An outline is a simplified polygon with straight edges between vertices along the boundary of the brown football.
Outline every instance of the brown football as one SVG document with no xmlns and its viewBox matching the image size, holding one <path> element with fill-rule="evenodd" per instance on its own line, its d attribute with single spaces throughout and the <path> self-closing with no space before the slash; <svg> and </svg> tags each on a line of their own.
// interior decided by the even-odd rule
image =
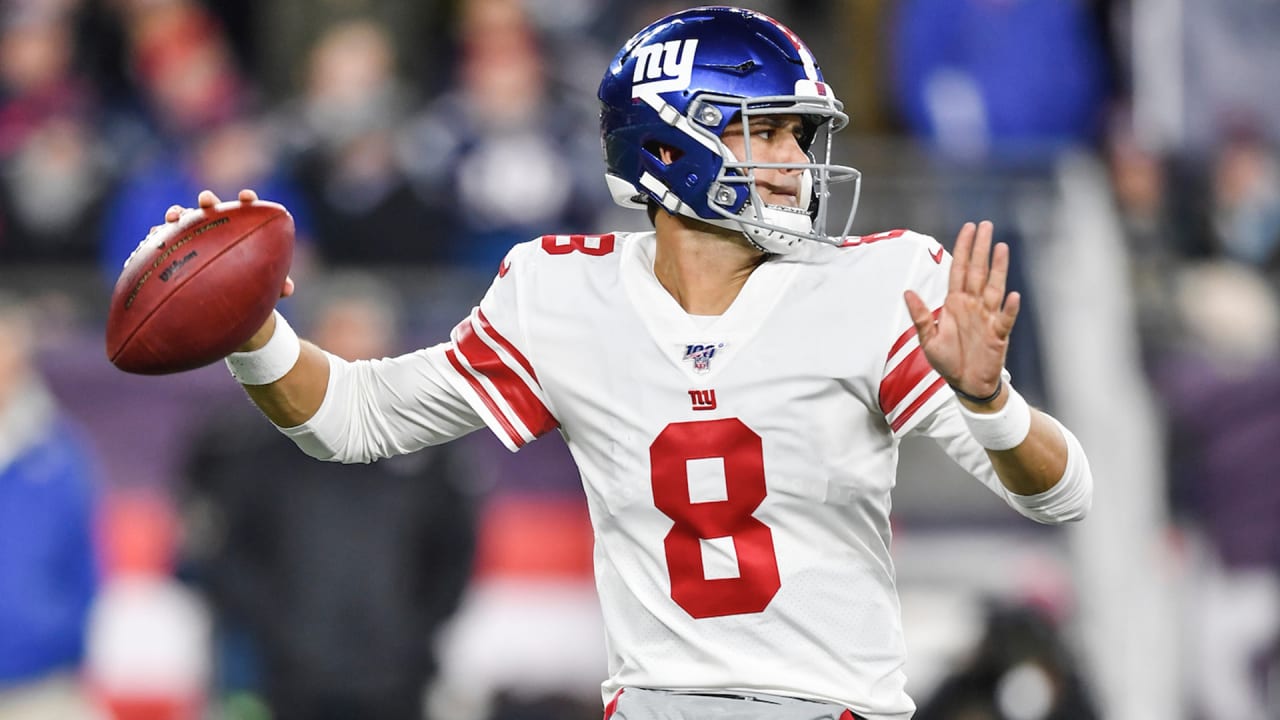
<svg viewBox="0 0 1280 720">
<path fill-rule="evenodd" d="M 233 201 L 186 213 L 178 222 L 166 224 L 141 243 L 126 263 L 112 293 L 106 327 L 106 355 L 115 366 L 127 372 L 150 375 L 173 373 L 197 368 L 221 359 L 248 340 L 264 323 L 276 305 L 291 265 L 294 240 L 294 220 L 282 205 L 264 201 L 248 203 Z"/>
</svg>

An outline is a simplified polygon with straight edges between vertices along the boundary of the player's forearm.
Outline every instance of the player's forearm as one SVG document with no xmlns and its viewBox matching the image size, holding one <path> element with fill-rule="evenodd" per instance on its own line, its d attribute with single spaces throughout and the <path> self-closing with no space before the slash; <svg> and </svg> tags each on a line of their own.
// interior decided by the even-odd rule
<svg viewBox="0 0 1280 720">
<path fill-rule="evenodd" d="M 1034 495 L 1050 490 L 1062 478 L 1067 466 L 1067 447 L 1064 437 L 1054 422 L 1041 412 L 1033 409 L 1031 413 L 1031 426 L 1026 438 L 1020 445 L 1008 450 L 987 450 L 988 455 L 1002 484 L 1013 493 L 1025 496 Z"/>
<path fill-rule="evenodd" d="M 346 361 L 308 346 L 319 353 L 328 366 L 327 385 L 319 406 L 305 422 L 280 427 L 281 431 L 294 440 L 304 452 L 318 459 L 346 463 L 365 463 L 448 441 L 483 426 L 484 422 L 458 393 L 446 375 L 450 366 L 446 354 L 451 345 L 442 345 L 391 358 L 376 360 Z"/>
<path fill-rule="evenodd" d="M 294 427 L 304 423 L 312 418 L 323 402 L 329 381 L 330 366 L 327 356 L 313 344 L 303 341 L 297 362 L 288 373 L 277 381 L 266 385 L 244 385 L 245 390 L 251 399 L 274 424 L 281 427 Z"/>
<path fill-rule="evenodd" d="M 233 375 L 244 387 L 249 396 L 272 422 L 281 427 L 294 427 L 308 421 L 321 406 L 326 395 L 330 371 L 327 356 L 314 345 L 301 341 L 280 313 L 274 312 L 254 334 L 227 359 L 227 364 Z"/>
<path fill-rule="evenodd" d="M 1040 522 L 1055 523 L 1082 519 L 1091 508 L 1093 483 L 1088 461 L 1079 442 L 1068 429 L 1051 416 L 1031 408 L 1007 383 L 1006 390 L 990 405 L 978 405 L 958 396 L 962 417 L 972 437 L 983 450 L 990 463 L 994 481 L 1004 490 L 1006 500 L 1023 514 Z"/>
</svg>

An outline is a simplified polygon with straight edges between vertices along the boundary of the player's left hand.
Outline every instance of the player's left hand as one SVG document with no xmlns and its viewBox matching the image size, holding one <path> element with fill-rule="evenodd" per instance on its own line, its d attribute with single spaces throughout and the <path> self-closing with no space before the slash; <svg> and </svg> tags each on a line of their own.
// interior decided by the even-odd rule
<svg viewBox="0 0 1280 720">
<path fill-rule="evenodd" d="M 921 347 L 932 367 L 954 388 L 976 397 L 986 397 L 996 391 L 1004 365 L 1010 335 L 1020 307 L 1020 295 L 1016 292 L 1005 293 L 1009 262 L 1009 246 L 1005 243 L 997 243 L 992 251 L 993 223 L 984 221 L 978 225 L 966 223 L 957 236 L 950 271 L 948 292 L 941 312 L 936 319 L 921 298 L 910 289 L 903 296 L 917 331 Z"/>
</svg>

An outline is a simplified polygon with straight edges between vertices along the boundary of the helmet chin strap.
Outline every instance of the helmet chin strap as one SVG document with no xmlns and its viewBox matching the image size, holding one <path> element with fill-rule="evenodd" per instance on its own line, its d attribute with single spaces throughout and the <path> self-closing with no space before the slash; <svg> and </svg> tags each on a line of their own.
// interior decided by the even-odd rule
<svg viewBox="0 0 1280 720">
<path fill-rule="evenodd" d="M 797 246 L 812 230 L 812 220 L 805 209 L 786 206 L 764 205 L 759 217 L 754 217 L 750 219 L 769 224 L 769 228 L 738 221 L 734 222 L 749 241 L 763 251 L 772 254 L 787 254 L 795 250 Z M 756 215 L 753 205 L 747 204 L 741 214 Z"/>
</svg>

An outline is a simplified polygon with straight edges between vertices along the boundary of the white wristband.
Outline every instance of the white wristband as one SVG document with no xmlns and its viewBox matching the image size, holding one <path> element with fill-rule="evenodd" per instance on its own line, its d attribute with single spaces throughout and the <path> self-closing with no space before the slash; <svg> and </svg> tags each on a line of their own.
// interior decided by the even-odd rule
<svg viewBox="0 0 1280 720">
<path fill-rule="evenodd" d="M 1006 450 L 1014 448 L 1023 442 L 1029 433 L 1031 422 L 1031 410 L 1024 398 L 1009 384 L 1009 396 L 1004 406 L 996 413 L 978 413 L 972 411 L 959 402 L 960 411 L 972 435 L 982 447 L 991 450 Z"/>
<path fill-rule="evenodd" d="M 263 347 L 249 352 L 235 352 L 226 357 L 226 364 L 233 377 L 243 385 L 265 385 L 278 381 L 292 369 L 300 356 L 301 345 L 297 335 L 286 320 L 278 311 L 274 311 L 275 327 L 272 336 Z"/>
</svg>

